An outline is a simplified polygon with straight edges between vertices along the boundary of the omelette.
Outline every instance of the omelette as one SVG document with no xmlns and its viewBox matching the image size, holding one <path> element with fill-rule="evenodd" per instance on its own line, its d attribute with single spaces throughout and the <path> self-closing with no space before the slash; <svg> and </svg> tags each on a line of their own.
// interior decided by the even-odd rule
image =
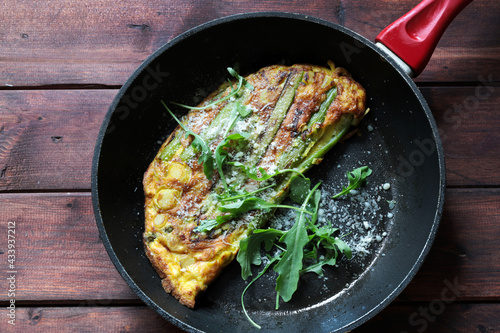
<svg viewBox="0 0 500 333">
<path fill-rule="evenodd" d="M 189 107 L 187 113 L 179 120 L 172 114 L 179 124 L 162 145 L 144 175 L 143 182 L 145 197 L 145 230 L 143 238 L 146 254 L 161 278 L 163 288 L 185 306 L 193 308 L 197 298 L 234 258 L 238 252 L 240 240 L 249 236 L 254 229 L 263 227 L 275 211 L 271 206 L 262 203 L 279 204 L 288 194 L 293 174 L 304 172 L 321 161 L 326 152 L 357 125 L 367 111 L 365 90 L 346 70 L 329 63 L 329 67 L 304 64 L 267 66 L 243 78 L 230 71 L 235 80 L 229 80 L 209 95 L 196 107 Z M 242 200 L 251 197 L 253 205 L 247 205 L 251 200 Z"/>
</svg>

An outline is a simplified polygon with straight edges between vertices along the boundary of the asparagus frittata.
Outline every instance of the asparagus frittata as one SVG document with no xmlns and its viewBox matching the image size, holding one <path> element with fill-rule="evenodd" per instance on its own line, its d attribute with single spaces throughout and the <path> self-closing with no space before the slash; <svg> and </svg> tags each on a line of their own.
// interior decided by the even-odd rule
<svg viewBox="0 0 500 333">
<path fill-rule="evenodd" d="M 324 154 L 348 132 L 351 125 L 356 125 L 366 113 L 366 91 L 342 68 L 336 68 L 330 63 L 330 68 L 311 65 L 269 66 L 243 78 L 231 71 L 236 80 L 225 83 L 178 121 L 179 125 L 163 144 L 144 175 L 145 209 L 145 223 L 144 244 L 147 255 L 162 279 L 164 289 L 176 297 L 180 303 L 192 308 L 199 293 L 205 289 L 234 258 L 239 249 L 239 241 L 249 236 L 255 228 L 261 228 L 286 196 L 292 177 L 297 173 L 302 173 L 321 161 Z"/>
</svg>

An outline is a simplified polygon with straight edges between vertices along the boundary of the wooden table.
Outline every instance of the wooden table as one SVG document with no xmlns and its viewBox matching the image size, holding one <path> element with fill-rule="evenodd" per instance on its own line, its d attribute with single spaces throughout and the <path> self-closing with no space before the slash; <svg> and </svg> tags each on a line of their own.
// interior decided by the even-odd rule
<svg viewBox="0 0 500 333">
<path fill-rule="evenodd" d="M 90 174 L 93 151 L 100 124 L 116 92 L 137 66 L 159 47 L 184 31 L 206 21 L 232 14 L 267 10 L 295 12 L 316 16 L 347 27 L 372 40 L 387 25 L 417 4 L 417 0 L 389 1 L 336 0 L 292 1 L 236 1 L 168 0 L 159 1 L 61 0 L 3 0 L 0 4 L 0 205 L 1 302 L 0 331 L 41 332 L 65 331 L 181 332 L 143 304 L 117 273 L 101 243 L 92 210 L 90 187 Z M 500 137 L 500 1 L 483 0 L 472 3 L 455 20 L 444 35 L 427 68 L 416 81 L 429 104 L 441 131 L 446 158 L 447 188 L 443 219 L 432 250 L 416 277 L 397 299 L 383 311 L 354 332 L 500 332 Z M 15 261 L 10 262 L 8 242 L 10 230 L 15 230 Z M 15 326 L 9 324 L 10 303 L 15 300 Z M 8 293 L 15 287 L 15 297 Z"/>
</svg>

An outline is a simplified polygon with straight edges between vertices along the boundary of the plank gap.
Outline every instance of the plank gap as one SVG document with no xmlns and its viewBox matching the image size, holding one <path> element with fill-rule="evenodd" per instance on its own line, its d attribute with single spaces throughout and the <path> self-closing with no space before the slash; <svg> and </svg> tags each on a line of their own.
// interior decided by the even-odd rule
<svg viewBox="0 0 500 333">
<path fill-rule="evenodd" d="M 31 86 L 27 85 L 8 85 L 0 86 L 0 91 L 25 90 L 35 91 L 38 90 L 115 90 L 120 89 L 123 85 L 103 84 L 95 84 L 89 83 L 91 84 L 60 84 L 38 85 Z"/>
</svg>

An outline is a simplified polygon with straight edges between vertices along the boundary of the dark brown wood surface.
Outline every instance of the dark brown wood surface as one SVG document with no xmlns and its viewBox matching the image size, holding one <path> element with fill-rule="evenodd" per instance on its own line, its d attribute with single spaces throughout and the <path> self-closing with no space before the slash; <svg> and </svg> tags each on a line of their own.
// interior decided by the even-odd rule
<svg viewBox="0 0 500 333">
<path fill-rule="evenodd" d="M 322 18 L 349 28 L 372 40 L 386 26 L 417 4 L 417 0 L 388 1 L 334 0 L 296 1 L 227 1 L 178 0 L 144 1 L 73 0 L 61 1 L 3 0 L 0 4 L 0 229 L 3 236 L 0 240 L 0 288 L 0 331 L 17 332 L 92 332 L 96 331 L 125 332 L 182 332 L 143 304 L 114 268 L 99 237 L 92 209 L 90 190 L 90 175 L 93 150 L 102 120 L 119 88 L 140 63 L 159 47 L 186 30 L 213 19 L 232 14 L 261 11 L 282 11 L 302 13 Z M 426 70 L 415 80 L 431 108 L 441 133 L 446 158 L 447 188 L 443 219 L 434 244 L 422 268 L 401 295 L 383 311 L 353 332 L 500 332 L 500 120 L 500 19 L 500 2 L 493 0 L 476 0 L 453 21 L 440 42 Z M 8 306 L 12 297 L 8 296 L 8 221 L 16 221 L 16 326 L 8 324 Z"/>
</svg>

